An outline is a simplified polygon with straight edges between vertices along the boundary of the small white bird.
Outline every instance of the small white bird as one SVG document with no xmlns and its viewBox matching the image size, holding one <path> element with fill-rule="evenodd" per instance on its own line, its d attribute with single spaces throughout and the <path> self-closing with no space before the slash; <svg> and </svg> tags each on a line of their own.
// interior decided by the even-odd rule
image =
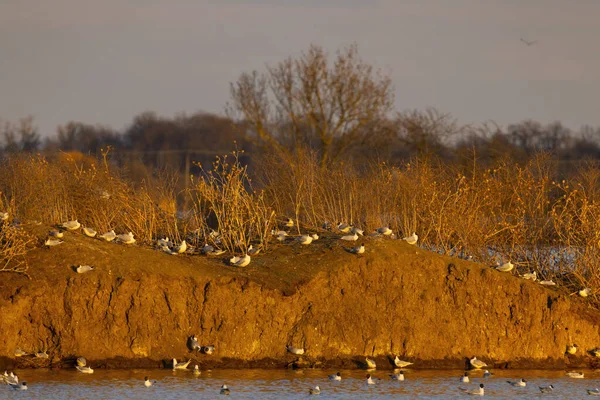
<svg viewBox="0 0 600 400">
<path fill-rule="evenodd" d="M 313 233 L 311 236 L 313 240 L 314 241 L 319 239 L 319 235 L 317 233 Z"/>
<path fill-rule="evenodd" d="M 343 236 L 340 238 L 341 240 L 350 241 L 356 241 L 358 239 L 358 235 L 356 233 L 352 235 L 347 235 Z"/>
<path fill-rule="evenodd" d="M 285 223 L 284 226 L 289 228 L 294 226 L 294 222 L 293 219 L 289 218 L 288 219 Z"/>
<path fill-rule="evenodd" d="M 341 374 L 342 373 L 338 372 L 335 374 L 329 375 L 328 378 L 329 380 L 334 381 L 341 381 Z"/>
<path fill-rule="evenodd" d="M 593 395 L 600 396 L 600 389 L 596 388 L 594 389 L 586 389 L 588 395 Z"/>
<path fill-rule="evenodd" d="M 470 381 L 469 377 L 468 372 L 465 372 L 463 376 L 460 377 L 460 382 L 463 383 L 469 383 Z"/>
<path fill-rule="evenodd" d="M 84 273 L 94 270 L 95 267 L 90 265 L 79 265 L 76 269 L 77 273 L 81 274 Z"/>
<path fill-rule="evenodd" d="M 396 355 L 394 359 L 394 365 L 399 368 L 404 368 L 408 366 L 413 365 L 413 363 L 399 359 L 400 358 Z"/>
<path fill-rule="evenodd" d="M 320 387 L 318 385 L 313 388 L 309 389 L 309 394 L 312 395 L 317 395 L 321 393 Z"/>
<path fill-rule="evenodd" d="M 487 370 L 486 369 L 483 375 L 483 378 L 487 378 L 493 375 L 494 374 L 490 372 Z"/>
<path fill-rule="evenodd" d="M 193 370 L 193 374 L 197 376 L 202 374 L 201 373 L 201 372 L 198 365 L 195 365 Z"/>
<path fill-rule="evenodd" d="M 48 247 L 53 247 L 58 245 L 65 242 L 61 241 L 63 240 L 56 239 L 47 239 L 44 244 Z"/>
<path fill-rule="evenodd" d="M 22 350 L 17 348 L 14 352 L 15 357 L 19 357 L 28 355 L 29 354 Z"/>
<path fill-rule="evenodd" d="M 287 235 L 286 235 L 281 234 L 277 235 L 276 239 L 281 242 L 285 241 Z"/>
<path fill-rule="evenodd" d="M 83 366 L 84 367 L 77 365 L 76 368 L 79 372 L 87 374 L 93 374 L 94 370 L 91 367 Z"/>
<path fill-rule="evenodd" d="M 376 383 L 373 379 L 370 374 L 367 374 L 366 376 L 367 380 L 367 382 L 366 380 L 367 385 L 374 385 Z"/>
<path fill-rule="evenodd" d="M 175 358 L 173 358 L 173 370 L 184 370 L 188 368 L 186 367 L 190 364 L 191 360 L 189 360 L 186 362 L 179 362 L 179 364 Z"/>
<path fill-rule="evenodd" d="M 24 380 L 21 384 L 17 383 L 9 383 L 10 387 L 15 390 L 20 390 L 20 391 L 29 389 L 28 388 L 27 385 L 25 381 Z"/>
<path fill-rule="evenodd" d="M 100 238 L 108 242 L 110 242 L 114 240 L 117 236 L 114 230 L 111 230 L 99 236 L 99 238 Z"/>
<path fill-rule="evenodd" d="M 539 386 L 539 391 L 540 389 L 541 393 L 552 393 L 554 388 L 553 385 L 550 385 L 546 386 Z"/>
<path fill-rule="evenodd" d="M 234 266 L 240 267 L 244 267 L 248 265 L 251 261 L 251 257 L 247 254 L 241 257 L 235 256 L 230 259 L 230 264 Z"/>
<path fill-rule="evenodd" d="M 551 280 L 541 280 L 543 281 L 539 281 L 539 284 L 547 286 L 553 286 L 557 284 Z"/>
<path fill-rule="evenodd" d="M 289 353 L 297 355 L 303 355 L 305 352 L 304 348 L 299 348 L 287 345 L 286 344 L 286 349 Z"/>
<path fill-rule="evenodd" d="M 78 229 L 81 225 L 77 220 L 73 220 L 71 221 L 63 222 L 60 226 L 68 230 L 73 231 Z"/>
<path fill-rule="evenodd" d="M 85 235 L 92 238 L 96 236 L 97 234 L 97 233 L 94 229 L 87 227 L 83 227 L 82 229 Z"/>
<path fill-rule="evenodd" d="M 596 347 L 598 348 L 595 348 L 591 350 L 590 349 L 590 353 L 594 355 L 596 357 L 600 357 L 600 348 Z"/>
<path fill-rule="evenodd" d="M 364 231 L 361 229 L 354 227 L 352 227 L 351 230 L 352 233 L 357 234 L 361 236 L 364 236 Z"/>
<path fill-rule="evenodd" d="M 367 357 L 366 356 L 365 361 L 366 365 L 368 369 L 376 369 L 376 364 L 375 360 L 371 359 Z"/>
<path fill-rule="evenodd" d="M 78 357 L 76 361 L 77 365 L 82 367 L 87 365 L 87 360 L 83 357 Z"/>
<path fill-rule="evenodd" d="M 197 340 L 196 336 L 192 336 L 189 338 L 188 347 L 193 351 L 199 351 L 201 350 L 201 346 Z"/>
<path fill-rule="evenodd" d="M 496 271 L 497 270 L 501 272 L 510 272 L 514 267 L 514 266 L 510 261 L 502 265 L 496 267 Z"/>
<path fill-rule="evenodd" d="M 537 280 L 537 274 L 535 270 L 534 272 L 530 273 L 526 273 L 522 275 L 522 278 L 526 280 L 530 280 L 535 281 Z"/>
<path fill-rule="evenodd" d="M 58 230 L 53 230 L 49 232 L 49 236 L 52 237 L 58 238 L 62 238 L 64 237 L 64 233 Z"/>
<path fill-rule="evenodd" d="M 583 379 L 584 377 L 584 373 L 582 372 L 568 372 L 566 375 L 572 378 L 579 379 Z"/>
<path fill-rule="evenodd" d="M 348 249 L 346 250 L 349 252 L 353 254 L 363 254 L 365 251 L 365 246 L 363 242 L 360 246 Z"/>
<path fill-rule="evenodd" d="M 131 231 L 125 234 L 121 234 L 117 235 L 118 240 L 124 244 L 132 244 L 136 242 L 136 241 L 132 232 Z"/>
<path fill-rule="evenodd" d="M 223 384 L 220 390 L 220 394 L 223 395 L 230 395 L 230 390 L 226 384 Z"/>
<path fill-rule="evenodd" d="M 300 244 L 304 245 L 308 245 L 312 243 L 313 239 L 313 237 L 309 235 L 302 235 L 296 239 Z"/>
<path fill-rule="evenodd" d="M 148 387 L 152 386 L 153 382 L 149 380 L 150 379 L 146 376 L 144 379 L 144 383 L 145 387 Z"/>
<path fill-rule="evenodd" d="M 411 236 L 405 237 L 402 239 L 404 240 L 409 244 L 413 245 L 417 243 L 418 239 L 418 236 L 414 231 Z"/>
<path fill-rule="evenodd" d="M 259 254 L 261 250 L 261 248 L 254 248 L 251 244 L 248 248 L 247 253 L 252 256 Z"/>
<path fill-rule="evenodd" d="M 186 252 L 188 246 L 185 240 L 184 240 L 178 245 L 180 246 L 176 246 L 171 249 L 173 253 L 181 254 Z"/>
<path fill-rule="evenodd" d="M 209 345 L 205 346 L 202 346 L 201 351 L 203 353 L 208 355 L 212 355 L 213 354 L 215 350 L 215 346 L 213 345 Z"/>
<path fill-rule="evenodd" d="M 475 357 L 474 357 L 470 359 L 470 364 L 473 368 L 478 369 L 486 367 L 487 365 L 486 363 L 480 360 L 479 360 Z"/>
<path fill-rule="evenodd" d="M 591 289 L 589 288 L 583 288 L 585 289 L 581 289 L 578 293 L 581 297 L 589 297 L 587 296 L 591 294 Z"/>
<path fill-rule="evenodd" d="M 578 348 L 576 344 L 572 344 L 574 345 L 568 345 L 566 349 L 566 353 L 571 354 L 569 355 L 574 355 L 576 353 Z"/>
<path fill-rule="evenodd" d="M 392 380 L 403 381 L 405 380 L 405 377 L 403 371 L 399 371 L 398 373 L 391 375 L 390 376 L 390 377 Z"/>
<path fill-rule="evenodd" d="M 157 241 L 157 247 L 161 248 L 164 247 L 168 247 L 170 244 L 170 242 L 168 237 L 164 237 L 166 238 L 159 238 Z"/>
<path fill-rule="evenodd" d="M 42 351 L 42 352 L 35 353 L 35 357 L 37 358 L 48 359 L 49 357 L 49 356 L 46 351 Z"/>
<path fill-rule="evenodd" d="M 480 388 L 470 390 L 470 389 L 459 387 L 459 391 L 460 390 L 464 393 L 469 395 L 473 395 L 484 396 L 484 384 L 480 384 L 479 387 Z"/>
<path fill-rule="evenodd" d="M 377 229 L 377 233 L 383 235 L 388 236 L 392 234 L 394 232 L 388 227 L 390 226 L 384 226 L 386 227 L 381 227 Z"/>
<path fill-rule="evenodd" d="M 337 229 L 342 233 L 346 233 L 350 232 L 352 227 L 349 225 L 345 223 L 340 223 L 337 225 Z"/>
<path fill-rule="evenodd" d="M 526 380 L 522 378 L 520 380 L 516 381 L 507 381 L 507 383 L 508 383 L 514 387 L 525 387 L 526 385 Z"/>
</svg>

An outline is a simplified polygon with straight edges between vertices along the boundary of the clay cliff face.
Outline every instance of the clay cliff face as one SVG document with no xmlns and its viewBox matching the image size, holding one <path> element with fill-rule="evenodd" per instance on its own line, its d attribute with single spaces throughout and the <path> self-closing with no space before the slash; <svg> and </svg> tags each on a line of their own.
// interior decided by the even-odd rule
<svg viewBox="0 0 600 400">
<path fill-rule="evenodd" d="M 585 352 L 600 345 L 600 312 L 588 306 L 584 300 L 474 263 L 438 256 L 400 241 L 367 242 L 367 253 L 359 257 L 346 253 L 334 242 L 310 249 L 274 249 L 242 271 L 199 256 L 172 257 L 153 250 L 111 245 L 78 237 L 62 249 L 40 250 L 33 254 L 32 279 L 7 274 L 0 276 L 0 366 L 37 366 L 44 362 L 12 355 L 17 347 L 29 352 L 47 349 L 54 366 L 79 355 L 110 367 L 167 365 L 172 358 L 191 358 L 202 366 L 285 366 L 299 358 L 286 353 L 286 344 L 307 349 L 299 364 L 316 365 L 360 366 L 365 356 L 375 357 L 379 368 L 392 368 L 387 356 L 397 354 L 421 367 L 465 367 L 465 359 L 474 355 L 497 367 L 554 367 L 595 365 L 596 360 Z M 93 259 L 97 270 L 77 275 L 64 261 L 69 257 Z M 185 346 L 190 335 L 196 335 L 200 344 L 216 345 L 214 356 L 191 353 Z M 565 357 L 565 348 L 574 342 L 579 346 L 577 355 Z"/>
</svg>

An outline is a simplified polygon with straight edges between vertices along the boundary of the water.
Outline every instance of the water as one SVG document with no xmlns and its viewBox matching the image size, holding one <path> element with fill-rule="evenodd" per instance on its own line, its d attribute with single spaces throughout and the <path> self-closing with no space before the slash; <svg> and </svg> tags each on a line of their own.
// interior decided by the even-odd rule
<svg viewBox="0 0 600 400">
<path fill-rule="evenodd" d="M 225 383 L 231 390 L 230 398 L 247 399 L 307 399 L 309 388 L 319 385 L 321 389 L 320 399 L 376 399 L 403 398 L 444 399 L 474 398 L 463 394 L 458 390 L 459 386 L 475 389 L 480 382 L 485 384 L 485 397 L 492 398 L 530 399 L 535 398 L 562 399 L 587 398 L 586 389 L 600 387 L 600 371 L 585 370 L 585 380 L 566 377 L 564 371 L 496 370 L 493 377 L 483 379 L 481 371 L 472 372 L 470 385 L 458 383 L 463 371 L 436 371 L 405 370 L 406 381 L 402 382 L 389 380 L 390 371 L 372 371 L 372 376 L 383 379 L 371 387 L 367 387 L 365 377 L 366 372 L 361 370 L 342 371 L 342 382 L 331 382 L 326 377 L 338 371 L 331 370 L 222 370 L 202 371 L 202 376 L 196 377 L 190 371 L 148 370 L 97 370 L 91 375 L 81 374 L 74 370 L 16 370 L 21 381 L 27 381 L 29 391 L 17 392 L 4 385 L 0 386 L 0 399 L 145 399 L 205 399 L 226 398 L 218 395 L 221 385 Z M 506 383 L 506 379 L 515 380 L 523 377 L 529 382 L 526 388 L 515 388 Z M 537 386 L 551 384 L 556 388 L 552 394 L 541 394 Z M 148 389 L 142 384 L 145 376 L 158 382 Z"/>
</svg>

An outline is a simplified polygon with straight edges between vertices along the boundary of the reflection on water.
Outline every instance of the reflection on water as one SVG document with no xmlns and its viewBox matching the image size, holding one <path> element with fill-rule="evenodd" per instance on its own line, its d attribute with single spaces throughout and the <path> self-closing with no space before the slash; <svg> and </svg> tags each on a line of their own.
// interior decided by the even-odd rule
<svg viewBox="0 0 600 400">
<path fill-rule="evenodd" d="M 6 385 L 0 386 L 0 399 L 145 399 L 210 399 L 219 398 L 219 390 L 222 384 L 227 384 L 231 390 L 231 398 L 254 399 L 306 398 L 310 388 L 319 385 L 321 389 L 320 398 L 328 399 L 367 398 L 371 399 L 398 398 L 414 398 L 447 399 L 468 397 L 457 390 L 459 386 L 474 388 L 480 383 L 485 383 L 485 398 L 518 398 L 527 399 L 540 397 L 558 399 L 587 398 L 586 389 L 600 387 L 600 372 L 585 370 L 585 379 L 566 378 L 564 371 L 540 371 L 512 370 L 494 371 L 494 377 L 482 379 L 482 371 L 471 372 L 471 384 L 458 383 L 463 371 L 430 371 L 405 370 L 406 381 L 392 381 L 389 377 L 390 371 L 372 371 L 372 376 L 382 379 L 372 386 L 366 386 L 365 370 L 342 371 L 342 382 L 331 382 L 326 377 L 338 371 L 331 370 L 204 370 L 200 376 L 194 376 L 191 371 L 147 370 L 104 370 L 96 369 L 93 375 L 85 375 L 73 370 L 24 370 L 16 371 L 22 381 L 27 381 L 30 390 L 22 392 L 13 391 Z M 516 388 L 509 385 L 505 380 L 514 380 L 524 378 L 529 382 L 526 388 Z M 541 394 L 538 387 L 551 384 L 556 388 L 552 394 Z M 144 386 L 145 375 L 157 381 L 150 389 Z"/>
</svg>

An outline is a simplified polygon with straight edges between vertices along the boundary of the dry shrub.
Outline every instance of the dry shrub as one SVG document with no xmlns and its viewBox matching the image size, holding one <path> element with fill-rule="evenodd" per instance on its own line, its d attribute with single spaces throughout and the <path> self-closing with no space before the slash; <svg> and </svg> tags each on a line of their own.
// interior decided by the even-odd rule
<svg viewBox="0 0 600 400">
<path fill-rule="evenodd" d="M 0 272 L 11 272 L 20 273 L 28 276 L 28 266 L 25 255 L 35 242 L 35 238 L 19 227 L 4 222 L 0 222 Z"/>
<path fill-rule="evenodd" d="M 207 171 L 200 164 L 201 174 L 197 179 L 192 179 L 190 193 L 194 206 L 194 215 L 203 216 L 199 222 L 202 231 L 206 233 L 210 231 L 208 220 L 212 215 L 216 221 L 216 230 L 220 235 L 220 247 L 232 252 L 240 251 L 245 252 L 251 242 L 257 240 L 264 249 L 268 246 L 268 237 L 274 225 L 274 213 L 271 207 L 266 204 L 264 193 L 254 190 L 247 173 L 247 167 L 240 164 L 239 156 L 243 151 L 232 153 L 233 159 L 229 163 L 228 156 L 217 157 L 212 169 Z M 215 244 L 216 238 L 206 234 L 205 239 Z"/>
</svg>

